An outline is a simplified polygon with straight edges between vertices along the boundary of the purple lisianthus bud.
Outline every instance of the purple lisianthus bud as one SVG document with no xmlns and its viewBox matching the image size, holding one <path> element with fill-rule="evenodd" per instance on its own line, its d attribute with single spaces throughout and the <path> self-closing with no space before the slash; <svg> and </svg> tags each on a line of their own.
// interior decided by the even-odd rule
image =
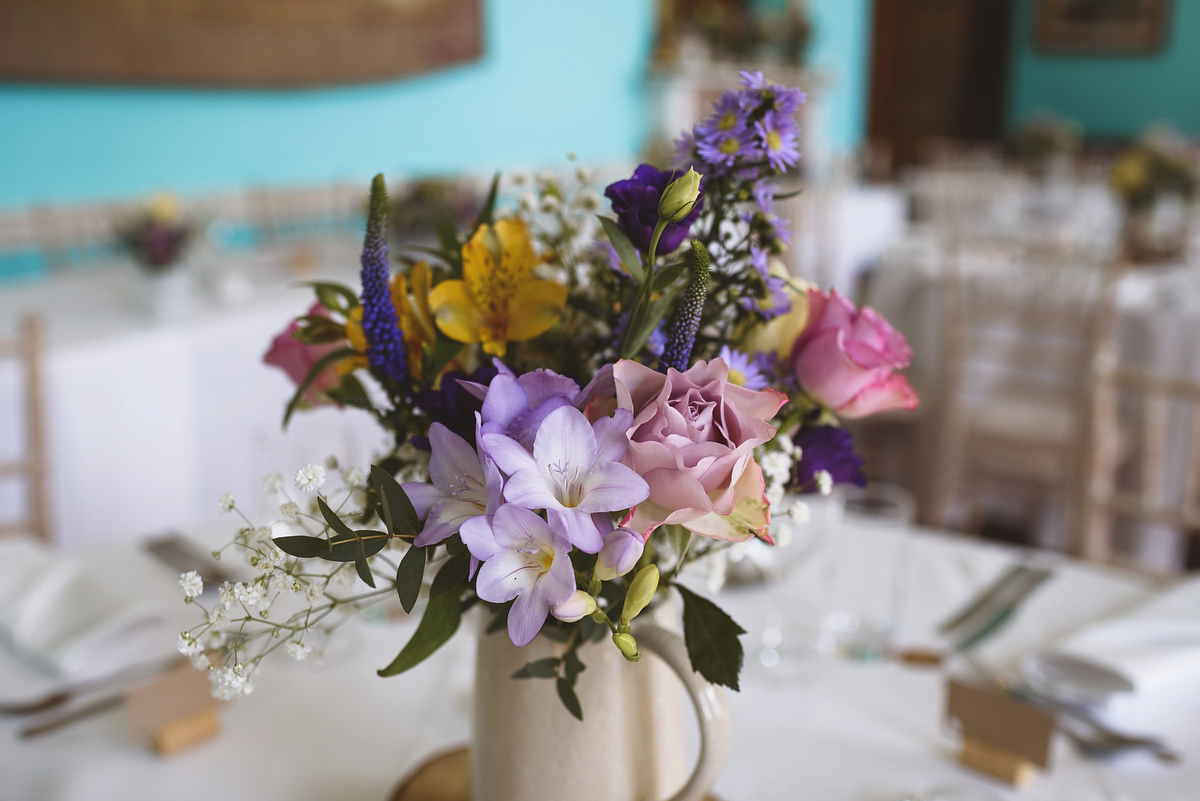
<svg viewBox="0 0 1200 801">
<path fill-rule="evenodd" d="M 617 217 L 618 225 L 636 247 L 643 252 L 648 251 L 655 227 L 659 220 L 659 205 L 665 188 L 683 173 L 676 171 L 661 171 L 648 164 L 642 164 L 634 172 L 632 177 L 609 185 L 604 195 L 612 201 L 612 208 Z M 702 195 L 689 212 L 680 221 L 667 224 L 659 240 L 658 253 L 668 253 L 678 248 L 687 236 L 690 228 L 702 212 L 704 200 Z"/>
<path fill-rule="evenodd" d="M 628 573 L 636 564 L 644 550 L 644 538 L 633 530 L 625 528 L 616 528 L 604 536 L 604 544 L 599 553 L 594 571 L 595 577 L 603 582 Z"/>
</svg>

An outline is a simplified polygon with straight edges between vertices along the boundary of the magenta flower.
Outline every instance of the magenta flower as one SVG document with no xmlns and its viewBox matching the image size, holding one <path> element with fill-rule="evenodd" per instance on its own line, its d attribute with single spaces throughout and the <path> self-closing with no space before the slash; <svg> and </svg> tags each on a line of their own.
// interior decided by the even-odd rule
<svg viewBox="0 0 1200 801">
<path fill-rule="evenodd" d="M 502 434 L 483 434 L 482 441 L 487 453 L 509 477 L 503 492 L 506 502 L 528 509 L 545 509 L 551 524 L 570 543 L 589 553 L 597 553 L 604 545 L 603 535 L 592 518 L 593 514 L 618 511 L 630 508 L 645 500 L 650 492 L 646 481 L 630 468 L 620 463 L 630 445 L 626 432 L 632 424 L 632 413 L 618 410 L 613 417 L 604 417 L 590 425 L 584 414 L 573 406 L 562 406 L 551 411 L 541 422 L 534 439 L 532 453 L 513 438 Z"/>
<path fill-rule="evenodd" d="M 465 522 L 473 518 L 494 513 L 501 503 L 502 478 L 495 464 L 479 455 L 469 443 L 440 423 L 433 423 L 428 431 L 432 451 L 429 464 L 431 483 L 403 483 L 402 487 L 412 503 L 419 519 L 425 520 L 425 526 L 413 543 L 419 547 L 439 543 L 458 532 Z"/>
<path fill-rule="evenodd" d="M 489 524 L 475 524 L 463 529 L 464 542 L 475 557 L 484 560 L 476 581 L 476 593 L 480 599 L 494 603 L 514 601 L 508 616 L 509 637 L 516 646 L 525 646 L 538 634 L 551 608 L 571 599 L 576 589 L 573 570 L 569 556 L 570 547 L 535 512 L 506 503 L 496 511 Z"/>
</svg>

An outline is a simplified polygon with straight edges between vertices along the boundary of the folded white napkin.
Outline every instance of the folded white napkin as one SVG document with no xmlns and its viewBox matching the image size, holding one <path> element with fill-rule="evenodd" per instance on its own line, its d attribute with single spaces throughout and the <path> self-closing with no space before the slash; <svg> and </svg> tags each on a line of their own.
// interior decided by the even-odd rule
<svg viewBox="0 0 1200 801">
<path fill-rule="evenodd" d="M 1129 614 L 1088 627 L 1064 641 L 1056 650 L 1114 672 L 1127 679 L 1139 693 L 1179 681 L 1196 681 L 1200 676 L 1200 576 L 1180 583 L 1155 596 Z"/>
<path fill-rule="evenodd" d="M 32 540 L 12 538 L 0 541 L 0 648 L 7 652 L 2 660 L 11 670 L 17 663 L 55 683 L 70 683 L 107 676 L 161 656 L 171 636 L 156 603 L 138 600 L 119 576 L 98 575 L 61 551 L 53 551 Z M 5 684 L 39 684 L 28 676 L 7 675 Z"/>
</svg>

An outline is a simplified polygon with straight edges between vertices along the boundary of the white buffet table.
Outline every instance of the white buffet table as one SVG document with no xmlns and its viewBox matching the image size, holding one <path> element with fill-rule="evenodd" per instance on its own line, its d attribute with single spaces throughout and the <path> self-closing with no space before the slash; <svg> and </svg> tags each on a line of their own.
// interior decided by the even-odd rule
<svg viewBox="0 0 1200 801">
<path fill-rule="evenodd" d="M 434 752 L 468 739 L 473 636 L 462 633 L 429 661 L 405 676 L 383 680 L 374 676 L 409 636 L 412 623 L 364 623 L 351 626 L 347 646 L 323 668 L 281 661 L 262 676 L 255 694 L 223 707 L 223 732 L 217 739 L 165 760 L 128 745 L 123 714 L 117 710 L 30 742 L 17 741 L 13 722 L 0 720 L 0 797 L 9 801 L 131 801 L 170 798 L 177 801 L 344 800 L 382 801 L 403 773 Z M 1168 768 L 1137 754 L 1110 765 L 1083 761 L 1065 741 L 1056 742 L 1053 768 L 1019 794 L 959 767 L 953 759 L 955 743 L 940 724 L 944 677 L 938 671 L 897 665 L 815 661 L 797 677 L 783 678 L 750 663 L 742 692 L 732 695 L 735 750 L 716 791 L 726 801 L 790 801 L 799 797 L 836 801 L 895 801 L 902 792 L 946 783 L 991 787 L 1003 798 L 1033 801 L 1194 801 L 1200 782 L 1200 680 L 1173 685 L 1168 693 L 1138 698 L 1124 722 L 1162 735 L 1185 756 L 1182 764 Z M 1011 626 L 986 647 L 984 657 L 997 665 L 1146 599 L 1150 591 L 1140 579 L 1063 561 L 1053 579 L 1024 606 Z M 1013 551 L 931 533 L 915 534 L 901 643 L 930 643 L 934 624 L 1003 570 L 1015 556 Z M 751 632 L 743 638 L 751 661 L 771 591 L 761 587 L 723 592 L 720 601 Z M 899 535 L 846 522 L 840 532 L 848 536 L 894 537 Z M 160 592 L 178 598 L 174 577 L 163 571 Z"/>
</svg>

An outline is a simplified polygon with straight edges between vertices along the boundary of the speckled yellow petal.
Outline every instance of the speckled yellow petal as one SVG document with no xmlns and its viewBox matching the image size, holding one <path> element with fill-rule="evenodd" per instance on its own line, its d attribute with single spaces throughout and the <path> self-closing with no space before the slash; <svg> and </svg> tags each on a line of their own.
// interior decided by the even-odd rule
<svg viewBox="0 0 1200 801">
<path fill-rule="evenodd" d="M 421 326 L 428 340 L 432 342 L 435 337 L 435 333 L 433 329 L 433 315 L 429 299 L 432 280 L 432 272 L 429 264 L 424 261 L 417 261 L 411 271 L 412 299 L 415 304 L 418 322 Z"/>
<path fill-rule="evenodd" d="M 345 325 L 348 340 L 351 347 L 356 351 L 360 353 L 365 353 L 367 349 L 367 342 L 363 332 L 361 323 L 363 314 L 363 309 L 361 305 L 355 307 L 348 313 Z"/>
<path fill-rule="evenodd" d="M 447 336 L 457 341 L 468 343 L 480 342 L 480 332 L 485 322 L 482 314 L 475 304 L 465 281 L 459 280 L 444 281 L 434 288 L 430 296 L 430 301 L 438 328 Z"/>
<path fill-rule="evenodd" d="M 488 284 L 498 265 L 496 259 L 500 256 L 501 248 L 498 238 L 490 226 L 482 224 L 472 237 L 462 248 L 463 270 L 464 278 L 469 285 L 474 287 Z"/>
<path fill-rule="evenodd" d="M 530 234 L 524 222 L 518 219 L 510 218 L 498 221 L 495 225 L 496 234 L 500 242 L 505 266 L 516 276 L 525 276 L 539 261 L 533 250 Z"/>
<path fill-rule="evenodd" d="M 530 339 L 539 335 L 554 325 L 558 320 L 567 295 L 567 287 L 552 281 L 536 280 L 525 284 L 518 289 L 509 308 L 509 318 L 507 332 L 509 341 L 520 341 Z"/>
</svg>

